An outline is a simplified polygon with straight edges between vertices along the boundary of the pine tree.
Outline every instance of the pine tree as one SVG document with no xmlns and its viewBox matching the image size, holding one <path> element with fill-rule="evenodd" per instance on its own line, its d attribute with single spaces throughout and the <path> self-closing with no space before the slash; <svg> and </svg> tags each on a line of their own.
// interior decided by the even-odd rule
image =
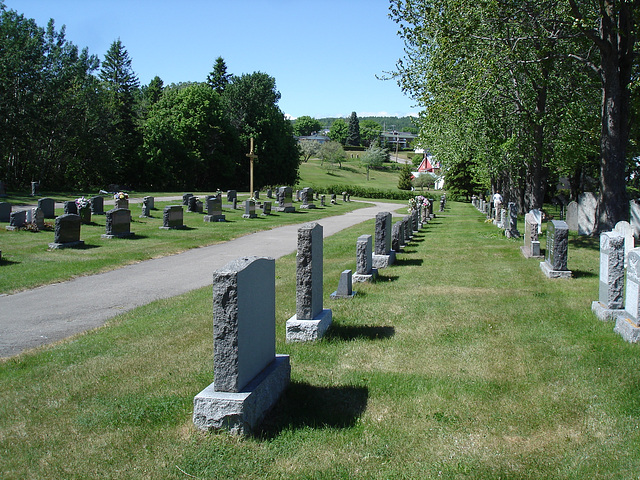
<svg viewBox="0 0 640 480">
<path fill-rule="evenodd" d="M 398 184 L 398 189 L 403 190 L 411 190 L 412 185 L 411 176 L 412 178 L 411 169 L 411 164 L 406 164 L 401 168 Z"/>
<path fill-rule="evenodd" d="M 359 146 L 361 143 L 360 131 L 359 122 L 356 112 L 352 112 L 352 113 L 349 119 L 348 128 L 348 134 L 346 144 L 353 146 Z"/>
<path fill-rule="evenodd" d="M 227 69 L 225 61 L 222 57 L 218 57 L 215 62 L 212 72 L 210 72 L 207 78 L 207 84 L 220 94 L 222 94 L 227 85 L 228 85 L 232 75 L 227 73 Z"/>
</svg>

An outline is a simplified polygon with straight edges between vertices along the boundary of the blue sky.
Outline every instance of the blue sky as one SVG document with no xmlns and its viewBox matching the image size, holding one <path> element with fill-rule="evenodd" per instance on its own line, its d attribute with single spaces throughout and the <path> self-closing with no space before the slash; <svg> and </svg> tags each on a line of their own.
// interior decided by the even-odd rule
<svg viewBox="0 0 640 480">
<path fill-rule="evenodd" d="M 415 102 L 403 94 L 395 81 L 375 79 L 386 71 L 391 71 L 403 53 L 403 42 L 397 35 L 397 25 L 388 17 L 388 0 L 177 0 L 5 0 L 6 7 L 18 11 L 44 27 L 50 18 L 54 19 L 58 30 L 64 24 L 68 40 L 102 59 L 113 41 L 119 37 L 132 59 L 132 68 L 144 85 L 157 75 L 167 84 L 183 81 L 205 81 L 218 56 L 224 57 L 229 73 L 238 74 L 260 71 L 273 76 L 282 97 L 278 105 L 285 113 L 294 117 L 308 115 L 318 118 L 329 116 L 348 116 L 353 110 L 360 116 L 378 115 L 401 116 L 418 113 Z"/>
</svg>

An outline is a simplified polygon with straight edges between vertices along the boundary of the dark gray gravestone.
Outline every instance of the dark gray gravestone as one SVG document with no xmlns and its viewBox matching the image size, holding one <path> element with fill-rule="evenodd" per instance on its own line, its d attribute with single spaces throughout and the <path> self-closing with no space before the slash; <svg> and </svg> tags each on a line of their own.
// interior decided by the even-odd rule
<svg viewBox="0 0 640 480">
<path fill-rule="evenodd" d="M 325 207 L 326 205 L 326 195 L 322 194 L 320 198 L 320 203 L 321 207 Z"/>
<path fill-rule="evenodd" d="M 372 260 L 373 262 L 373 267 L 378 269 L 387 267 L 395 262 L 395 256 L 396 252 L 392 249 L 392 216 L 390 212 L 380 212 L 376 215 L 375 224 L 375 247 Z"/>
<path fill-rule="evenodd" d="M 35 181 L 32 181 L 31 184 L 31 196 L 37 196 L 39 193 L 39 182 Z"/>
<path fill-rule="evenodd" d="M 10 203 L 6 202 L 0 202 L 0 222 L 9 222 L 11 214 L 12 206 Z"/>
<path fill-rule="evenodd" d="M 407 245 L 410 239 L 411 239 L 413 235 L 411 224 L 411 220 L 409 215 L 405 215 L 407 216 L 404 216 L 402 222 L 403 222 L 404 234 L 404 241 L 405 241 L 404 245 Z"/>
<path fill-rule="evenodd" d="M 508 202 L 508 216 L 507 225 L 505 231 L 505 235 L 509 238 L 519 238 L 520 234 L 517 228 L 517 219 L 518 213 L 516 204 L 513 202 Z"/>
<path fill-rule="evenodd" d="M 54 242 L 49 244 L 50 249 L 72 248 L 84 246 L 84 242 L 80 240 L 81 222 L 80 216 L 76 214 L 65 214 L 57 217 L 55 223 Z"/>
<path fill-rule="evenodd" d="M 159 227 L 161 229 L 181 229 L 185 227 L 183 223 L 183 210 L 182 206 L 178 205 L 172 205 L 164 207 L 163 216 L 163 226 Z"/>
<path fill-rule="evenodd" d="M 401 221 L 398 221 L 393 224 L 392 229 L 392 250 L 395 252 L 399 252 L 401 251 L 404 239 L 403 238 L 403 226 Z"/>
<path fill-rule="evenodd" d="M 312 209 L 317 208 L 313 202 L 313 188 L 307 187 L 302 189 L 301 195 L 302 205 L 299 207 L 302 209 Z"/>
<path fill-rule="evenodd" d="M 104 209 L 104 198 L 101 196 L 94 196 L 89 199 L 91 212 L 94 215 L 103 215 L 105 214 Z"/>
<path fill-rule="evenodd" d="M 547 223 L 547 239 L 545 257 L 545 261 L 540 263 L 541 269 L 548 278 L 571 278 L 571 272 L 567 267 L 568 243 L 568 229 L 567 225 L 564 221 L 552 220 Z"/>
<path fill-rule="evenodd" d="M 143 202 L 146 202 L 150 210 L 154 210 L 155 208 L 155 197 L 151 196 L 146 196 L 144 197 L 143 198 Z"/>
<path fill-rule="evenodd" d="M 130 237 L 135 234 L 130 231 L 131 217 L 131 212 L 127 209 L 112 209 L 106 213 L 106 233 L 102 235 L 102 238 L 110 239 L 113 238 L 123 238 Z"/>
<path fill-rule="evenodd" d="M 297 341 L 312 341 L 322 337 L 332 322 L 332 313 L 330 309 L 323 309 L 323 227 L 316 223 L 308 223 L 301 226 L 298 230 L 297 254 L 296 259 L 297 269 L 296 314 L 286 322 L 286 338 L 288 342 Z"/>
<path fill-rule="evenodd" d="M 78 214 L 77 204 L 73 201 L 65 201 L 64 204 L 64 214 Z"/>
<path fill-rule="evenodd" d="M 149 199 L 153 197 L 143 197 L 141 207 L 142 211 L 141 212 L 140 218 L 146 218 L 151 217 L 151 212 L 150 201 Z"/>
<path fill-rule="evenodd" d="M 275 355 L 275 262 L 273 258 L 247 257 L 235 260 L 215 272 L 213 276 L 214 381 L 194 398 L 193 423 L 201 430 L 225 429 L 234 434 L 250 434 L 259 424 L 268 410 L 276 403 L 290 381 L 290 364 L 288 355 Z"/>
<path fill-rule="evenodd" d="M 639 273 L 640 263 L 640 248 L 635 248 L 629 252 L 625 296 L 624 312 L 619 315 L 616 321 L 616 325 L 614 331 L 622 335 L 624 339 L 635 344 L 640 338 L 640 277 Z"/>
<path fill-rule="evenodd" d="M 625 271 L 624 268 L 624 237 L 616 232 L 603 232 L 600 236 L 600 261 L 599 294 L 598 301 L 592 302 L 592 310 L 602 321 L 611 320 L 615 320 L 624 308 L 623 296 Z"/>
<path fill-rule="evenodd" d="M 184 193 L 182 197 L 182 205 L 184 206 L 188 206 L 189 204 L 189 199 L 194 195 L 190 193 Z"/>
<path fill-rule="evenodd" d="M 541 254 L 540 245 L 538 234 L 538 224 L 534 215 L 530 212 L 525 215 L 524 223 L 525 225 L 524 244 L 521 248 L 521 252 L 525 258 L 542 258 Z"/>
<path fill-rule="evenodd" d="M 277 193 L 278 206 L 276 208 L 277 211 L 280 212 L 290 213 L 295 212 L 295 207 L 293 206 L 292 193 L 292 189 L 289 187 L 279 187 Z"/>
<path fill-rule="evenodd" d="M 272 206 L 272 202 L 270 201 L 264 201 L 263 203 L 261 215 L 266 216 L 270 215 L 271 213 Z"/>
<path fill-rule="evenodd" d="M 234 201 L 237 202 L 237 191 L 235 190 L 228 190 L 227 193 L 227 203 L 232 204 L 233 204 Z"/>
<path fill-rule="evenodd" d="M 47 197 L 38 199 L 38 206 L 42 211 L 45 219 L 51 219 L 55 218 L 55 203 L 54 199 Z"/>
<path fill-rule="evenodd" d="M 377 275 L 377 269 L 373 269 L 372 254 L 372 235 L 362 235 L 358 237 L 356 245 L 356 273 L 353 277 L 353 281 L 358 282 L 371 282 Z"/>
<path fill-rule="evenodd" d="M 332 204 L 336 204 L 337 200 L 337 197 L 335 193 L 333 194 L 331 194 L 331 196 L 330 203 Z"/>
<path fill-rule="evenodd" d="M 267 198 L 271 199 L 273 198 L 273 194 L 272 189 L 267 189 L 267 190 L 266 194 Z"/>
<path fill-rule="evenodd" d="M 21 210 L 19 211 L 15 211 L 10 214 L 10 220 L 9 224 L 5 229 L 11 231 L 18 230 L 25 227 L 26 223 L 26 214 L 27 214 L 26 210 Z"/>
<path fill-rule="evenodd" d="M 330 294 L 330 299 L 352 298 L 355 296 L 356 292 L 352 290 L 352 270 L 345 270 L 340 274 L 339 284 L 337 290 Z"/>
<path fill-rule="evenodd" d="M 258 216 L 255 212 L 255 201 L 250 199 L 246 199 L 244 203 L 245 203 L 244 208 L 245 213 L 242 216 L 242 218 L 249 219 L 255 218 Z"/>
<path fill-rule="evenodd" d="M 206 222 L 211 222 L 226 221 L 226 218 L 224 214 L 222 214 L 222 200 L 221 196 L 206 196 L 206 203 L 207 215 L 204 216 L 203 220 Z"/>
<path fill-rule="evenodd" d="M 81 218 L 81 222 L 84 224 L 90 224 L 91 222 L 91 209 L 90 205 L 87 205 L 83 207 L 78 207 L 78 214 Z"/>
<path fill-rule="evenodd" d="M 43 230 L 45 225 L 44 222 L 44 216 L 41 207 L 35 207 L 30 209 L 26 210 L 26 222 L 35 226 L 37 230 Z"/>
</svg>

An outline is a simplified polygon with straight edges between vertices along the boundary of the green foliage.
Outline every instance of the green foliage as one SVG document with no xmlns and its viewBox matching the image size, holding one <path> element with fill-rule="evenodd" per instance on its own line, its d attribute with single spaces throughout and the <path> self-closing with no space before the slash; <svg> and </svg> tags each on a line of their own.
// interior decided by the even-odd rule
<svg viewBox="0 0 640 480">
<path fill-rule="evenodd" d="M 362 143 L 366 146 L 370 146 L 371 145 L 379 140 L 382 129 L 379 123 L 374 120 L 369 119 L 365 119 L 360 121 L 359 129 Z"/>
<path fill-rule="evenodd" d="M 326 168 L 335 168 L 335 164 L 338 163 L 339 167 L 342 167 L 342 163 L 346 158 L 346 154 L 341 144 L 335 141 L 330 141 L 322 144 L 318 152 L 318 157 L 320 158 L 323 165 L 325 164 Z"/>
<path fill-rule="evenodd" d="M 320 150 L 321 144 L 316 141 L 304 139 L 299 140 L 298 144 L 300 152 L 303 158 L 303 161 L 306 162 L 312 157 L 317 156 Z"/>
<path fill-rule="evenodd" d="M 319 132 L 322 128 L 321 123 L 317 120 L 309 116 L 301 116 L 296 119 L 293 125 L 293 131 L 296 136 L 308 136 L 315 132 Z"/>
<path fill-rule="evenodd" d="M 377 168 L 382 166 L 384 162 L 388 161 L 389 157 L 389 153 L 384 149 L 376 144 L 372 144 L 365 152 L 360 159 L 362 163 L 366 166 L 370 168 Z"/>
<path fill-rule="evenodd" d="M 336 194 L 338 195 L 345 191 L 355 197 L 363 198 L 376 199 L 407 200 L 414 197 L 414 192 L 381 189 L 377 188 L 372 188 L 355 184 L 341 184 L 319 185 L 310 184 L 314 191 L 323 194 Z M 431 198 L 435 198 L 433 194 L 422 194 Z"/>
<path fill-rule="evenodd" d="M 345 145 L 348 135 L 348 126 L 346 122 L 342 119 L 337 119 L 332 125 L 328 135 L 332 140 L 341 144 L 341 145 Z"/>
<path fill-rule="evenodd" d="M 217 57 L 213 68 L 212 72 L 210 72 L 207 78 L 207 84 L 212 88 L 219 94 L 222 94 L 229 83 L 232 75 L 227 73 L 227 67 L 225 62 L 222 57 Z"/>
<path fill-rule="evenodd" d="M 346 141 L 346 145 L 355 146 L 359 146 L 361 143 L 360 131 L 359 126 L 359 121 L 356 112 L 352 112 L 348 124 L 348 133 Z"/>
<path fill-rule="evenodd" d="M 398 189 L 403 190 L 411 190 L 412 186 L 412 169 L 410 164 L 404 164 L 400 172 L 398 183 Z"/>
</svg>

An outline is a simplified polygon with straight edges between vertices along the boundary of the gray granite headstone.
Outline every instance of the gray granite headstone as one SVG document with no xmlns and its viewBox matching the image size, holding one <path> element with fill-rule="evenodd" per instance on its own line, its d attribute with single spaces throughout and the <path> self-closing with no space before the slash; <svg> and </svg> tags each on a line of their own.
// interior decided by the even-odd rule
<svg viewBox="0 0 640 480">
<path fill-rule="evenodd" d="M 40 207 L 43 213 L 45 219 L 51 219 L 55 218 L 55 203 L 54 199 L 47 197 L 38 199 L 38 207 Z"/>
<path fill-rule="evenodd" d="M 632 199 L 629 203 L 630 211 L 629 209 L 630 217 L 630 222 L 633 228 L 635 238 L 640 240 L 640 199 Z"/>
<path fill-rule="evenodd" d="M 155 197 L 151 196 L 146 196 L 142 198 L 147 204 L 150 210 L 156 209 L 155 208 Z"/>
<path fill-rule="evenodd" d="M 509 238 L 519 238 L 520 234 L 517 228 L 517 219 L 518 213 L 516 204 L 513 202 L 508 202 L 508 218 L 507 222 L 508 224 L 505 230 L 505 235 Z"/>
<path fill-rule="evenodd" d="M 578 231 L 578 202 L 572 201 L 567 205 L 566 212 L 566 222 L 570 231 Z"/>
<path fill-rule="evenodd" d="M 302 205 L 299 207 L 302 209 L 314 209 L 315 205 L 313 202 L 313 189 L 309 187 L 304 187 L 301 193 L 301 197 Z"/>
<path fill-rule="evenodd" d="M 35 181 L 32 181 L 31 184 L 31 196 L 37 196 L 39 193 L 39 182 Z"/>
<path fill-rule="evenodd" d="M 103 215 L 105 214 L 104 209 L 104 198 L 101 196 L 95 196 L 90 198 L 90 205 L 91 213 L 94 215 Z"/>
<path fill-rule="evenodd" d="M 141 213 L 140 218 L 147 218 L 151 217 L 151 209 L 150 205 L 149 200 L 150 197 L 143 197 L 141 207 Z"/>
<path fill-rule="evenodd" d="M 131 212 L 127 209 L 113 209 L 106 212 L 106 233 L 102 235 L 102 238 L 125 238 L 135 235 L 130 231 L 131 217 Z"/>
<path fill-rule="evenodd" d="M 226 221 L 226 217 L 222 212 L 222 198 L 219 196 L 206 196 L 206 203 L 207 215 L 204 216 L 204 221 L 209 222 L 213 222 Z"/>
<path fill-rule="evenodd" d="M 524 244 L 521 248 L 521 252 L 525 258 L 541 258 L 540 243 L 538 239 L 538 224 L 534 215 L 530 212 L 525 215 L 524 223 L 525 225 Z"/>
<path fill-rule="evenodd" d="M 266 192 L 267 198 L 271 199 L 273 198 L 273 194 L 272 189 L 267 189 L 267 194 Z"/>
<path fill-rule="evenodd" d="M 64 205 L 64 214 L 78 214 L 78 210 L 77 205 L 74 201 L 65 201 L 63 205 Z"/>
<path fill-rule="evenodd" d="M 326 205 L 326 195 L 322 194 L 320 198 L 320 203 L 321 207 L 325 207 Z"/>
<path fill-rule="evenodd" d="M 403 226 L 401 221 L 398 221 L 393 224 L 392 229 L 392 250 L 395 252 L 400 252 L 404 241 L 403 236 Z"/>
<path fill-rule="evenodd" d="M 286 328 L 286 341 L 310 341 L 321 338 L 331 324 L 332 314 L 331 309 L 323 309 L 323 227 L 316 223 L 308 223 L 301 226 L 298 230 L 298 237 L 296 262 L 297 266 L 296 277 L 297 281 L 296 294 L 296 314 L 287 321 Z"/>
<path fill-rule="evenodd" d="M 25 227 L 27 221 L 26 218 L 26 214 L 27 214 L 26 210 L 21 210 L 12 212 L 11 211 L 9 225 L 5 228 L 8 230 L 17 230 Z"/>
<path fill-rule="evenodd" d="M 597 204 L 597 199 L 596 195 L 590 192 L 586 192 L 578 195 L 578 233 L 581 235 L 590 235 L 593 233 L 595 225 Z"/>
<path fill-rule="evenodd" d="M 552 220 L 547 223 L 547 239 L 545 257 L 545 261 L 540 263 L 541 268 L 548 278 L 571 278 L 571 272 L 567 267 L 568 243 L 568 229 L 567 225 L 564 221 Z"/>
<path fill-rule="evenodd" d="M 388 255 L 391 249 L 391 226 L 392 216 L 390 212 L 377 212 L 375 220 L 375 255 Z"/>
<path fill-rule="evenodd" d="M 180 229 L 185 228 L 183 221 L 183 207 L 179 205 L 173 205 L 164 207 L 163 216 L 163 226 L 159 227 L 161 229 Z"/>
<path fill-rule="evenodd" d="M 358 237 L 356 245 L 356 273 L 353 277 L 353 281 L 358 282 L 371 282 L 377 275 L 377 269 L 373 268 L 372 253 L 372 235 L 362 235 Z"/>
<path fill-rule="evenodd" d="M 626 340 L 630 342 L 635 343 L 640 340 L 640 264 L 640 247 L 629 251 L 626 284 L 624 310 L 617 318 L 614 331 L 620 334 Z"/>
<path fill-rule="evenodd" d="M 627 264 L 628 253 L 635 247 L 635 240 L 634 235 L 633 228 L 629 222 L 624 221 L 620 221 L 614 226 L 614 231 L 618 233 L 624 237 L 624 249 L 625 267 Z"/>
<path fill-rule="evenodd" d="M 228 190 L 227 193 L 227 203 L 232 204 L 234 201 L 234 199 L 237 203 L 237 191 L 235 190 Z"/>
<path fill-rule="evenodd" d="M 333 292 L 330 296 L 330 298 L 334 299 L 349 298 L 353 298 L 357 292 L 352 290 L 352 271 L 348 269 L 341 272 L 341 273 L 337 290 Z"/>
<path fill-rule="evenodd" d="M 279 212 L 290 213 L 295 212 L 295 208 L 293 205 L 292 195 L 292 191 L 291 187 L 279 187 L 277 193 L 278 206 L 275 208 Z"/>
<path fill-rule="evenodd" d="M 192 193 L 184 193 L 182 197 L 182 205 L 188 207 L 189 205 L 189 199 L 194 196 L 193 195 Z"/>
<path fill-rule="evenodd" d="M 0 222 L 9 222 L 12 209 L 12 204 L 11 204 L 7 202 L 0 202 Z"/>
<path fill-rule="evenodd" d="M 334 192 L 332 195 L 331 193 L 330 203 L 332 204 L 336 204 L 337 200 L 337 196 Z"/>
<path fill-rule="evenodd" d="M 271 215 L 272 203 L 271 201 L 264 201 L 262 205 L 262 211 L 261 215 L 266 216 Z"/>
<path fill-rule="evenodd" d="M 81 222 L 80 216 L 76 214 L 64 214 L 56 218 L 54 236 L 54 242 L 49 244 L 49 248 L 54 249 L 80 247 L 85 243 L 80 240 Z"/>
<path fill-rule="evenodd" d="M 242 218 L 249 219 L 255 218 L 258 216 L 255 212 L 255 201 L 251 199 L 247 199 L 244 203 L 244 212 L 245 212 L 242 216 Z"/>
<path fill-rule="evenodd" d="M 213 286 L 214 381 L 194 398 L 193 422 L 200 430 L 213 430 L 224 429 L 234 434 L 248 435 L 259 425 L 267 411 L 275 404 L 290 382 L 290 364 L 288 356 L 275 354 L 275 262 L 273 258 L 259 257 L 246 257 L 232 261 L 213 274 Z"/>
<path fill-rule="evenodd" d="M 598 301 L 592 302 L 592 309 L 601 320 L 614 320 L 624 307 L 623 299 L 624 281 L 625 274 L 624 267 L 624 237 L 616 232 L 603 232 L 600 236 L 600 263 L 599 292 Z"/>
<path fill-rule="evenodd" d="M 41 207 L 34 207 L 26 210 L 26 223 L 32 224 L 39 230 L 43 230 L 45 225 L 44 222 L 44 216 Z"/>
</svg>

